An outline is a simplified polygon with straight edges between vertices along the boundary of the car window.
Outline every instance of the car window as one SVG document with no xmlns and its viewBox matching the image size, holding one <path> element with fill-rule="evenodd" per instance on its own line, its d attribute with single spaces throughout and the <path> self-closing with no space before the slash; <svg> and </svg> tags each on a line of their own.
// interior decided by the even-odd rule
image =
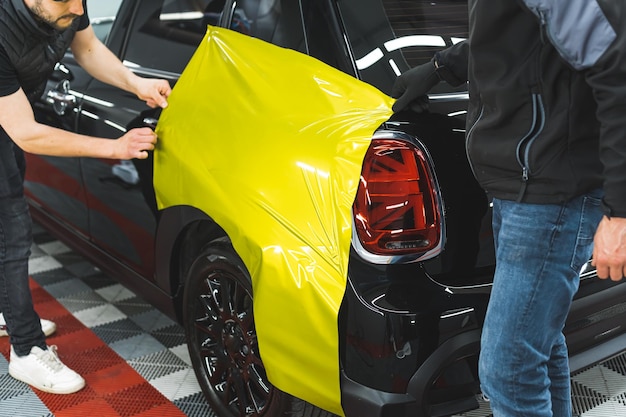
<svg viewBox="0 0 626 417">
<path fill-rule="evenodd" d="M 305 50 L 304 36 L 301 21 L 299 2 L 292 0 L 236 0 L 230 28 L 236 31 L 261 39 L 279 46 L 304 52 Z"/>
<path fill-rule="evenodd" d="M 180 74 L 195 51 L 206 32 L 207 25 L 217 25 L 226 0 L 147 0 L 140 3 L 140 8 L 136 16 L 137 21 L 132 26 L 127 50 L 124 59 L 127 65 L 155 69 Z"/>
<path fill-rule="evenodd" d="M 356 75 L 347 45 L 344 38 L 340 20 L 337 11 L 333 6 L 333 0 L 302 0 L 303 16 L 305 23 L 307 40 L 308 54 L 334 67 L 351 75 Z"/>
<path fill-rule="evenodd" d="M 99 0 L 87 0 L 87 8 L 91 24 L 97 37 L 103 42 L 105 43 L 122 1 L 123 0 L 109 0 L 105 1 Z"/>
<path fill-rule="evenodd" d="M 430 60 L 436 51 L 468 37 L 468 11 L 467 0 L 446 0 L 434 2 L 430 1 L 400 0 L 383 0 L 382 4 L 396 38 L 407 41 L 397 45 L 402 45 L 401 50 L 409 65 L 413 67 L 426 62 Z M 411 37 L 418 34 L 416 38 Z"/>
<path fill-rule="evenodd" d="M 467 0 L 442 0 L 435 2 L 428 0 L 338 0 L 347 33 L 361 78 L 375 85 L 383 91 L 389 93 L 396 76 L 410 68 L 426 62 L 431 59 L 435 52 L 466 38 L 468 33 L 468 11 Z M 446 88 L 442 85 L 436 88 Z"/>
</svg>

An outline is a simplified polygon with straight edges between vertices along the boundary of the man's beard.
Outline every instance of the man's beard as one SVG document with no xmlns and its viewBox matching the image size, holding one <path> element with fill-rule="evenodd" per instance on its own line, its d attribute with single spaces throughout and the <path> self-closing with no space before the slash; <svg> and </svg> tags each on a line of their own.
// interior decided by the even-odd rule
<svg viewBox="0 0 626 417">
<path fill-rule="evenodd" d="M 73 14 L 65 15 L 55 19 L 46 12 L 41 5 L 42 0 L 38 0 L 33 6 L 30 10 L 37 20 L 59 31 L 63 31 L 70 27 L 72 22 L 77 18 L 81 16 Z"/>
</svg>

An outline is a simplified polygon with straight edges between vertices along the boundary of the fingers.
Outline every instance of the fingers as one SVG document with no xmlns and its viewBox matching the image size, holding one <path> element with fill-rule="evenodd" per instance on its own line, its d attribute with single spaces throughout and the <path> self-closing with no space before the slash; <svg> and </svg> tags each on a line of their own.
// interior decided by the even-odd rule
<svg viewBox="0 0 626 417">
<path fill-rule="evenodd" d="M 158 80 L 161 81 L 157 87 L 158 97 L 160 100 L 157 104 L 162 108 L 166 108 L 168 104 L 167 99 L 171 93 L 171 88 L 168 82 L 164 80 Z"/>
<path fill-rule="evenodd" d="M 396 79 L 393 85 L 391 93 L 391 97 L 394 98 L 398 98 L 402 96 L 406 91 L 407 87 L 405 80 L 405 74 L 400 74 Z"/>
<path fill-rule="evenodd" d="M 391 96 L 397 99 L 392 106 L 392 110 L 396 113 L 405 109 L 412 99 L 407 92 L 406 73 L 397 77 L 392 88 Z"/>
<path fill-rule="evenodd" d="M 623 279 L 626 272 L 626 219 L 614 217 L 610 219 L 604 216 L 598 227 L 594 239 L 594 244 L 592 264 L 596 267 L 596 271 L 599 278 L 604 279 L 610 279 L 613 281 L 619 281 Z"/>
<path fill-rule="evenodd" d="M 598 262 L 592 261 L 592 265 L 596 266 L 596 273 L 600 279 L 609 279 L 613 281 L 619 281 L 623 279 L 626 274 L 626 267 L 622 264 L 610 264 L 603 262 Z"/>
<path fill-rule="evenodd" d="M 621 281 L 624 277 L 624 269 L 617 267 L 604 267 L 596 269 L 598 277 L 599 278 L 604 280 L 609 279 L 616 282 Z"/>
<path fill-rule="evenodd" d="M 158 86 L 157 91 L 157 97 L 158 101 L 156 103 L 159 107 L 164 108 L 168 107 L 168 103 L 167 99 L 171 93 L 171 89 L 168 83 L 164 81 L 164 85 Z"/>
<path fill-rule="evenodd" d="M 165 108 L 169 105 L 167 99 L 171 93 L 171 88 L 168 81 L 161 79 L 142 79 L 143 83 L 142 84 L 144 93 L 140 94 L 140 98 L 144 99 L 149 107 L 154 108 L 158 107 Z"/>
<path fill-rule="evenodd" d="M 427 111 L 429 107 L 429 101 L 426 95 L 419 96 L 415 98 L 411 94 L 406 93 L 396 100 L 392 106 L 392 111 L 396 113 L 408 108 L 417 113 L 421 113 Z"/>
<path fill-rule="evenodd" d="M 147 127 L 130 129 L 125 135 L 120 138 L 121 143 L 124 149 L 123 151 L 124 155 L 121 159 L 146 159 L 148 156 L 148 151 L 154 150 L 157 139 L 156 133 L 151 129 Z"/>
<path fill-rule="evenodd" d="M 171 91 L 168 83 L 167 87 L 163 86 L 157 86 L 153 92 L 153 96 L 146 101 L 147 105 L 153 108 L 160 107 L 165 109 L 168 105 L 167 99 Z"/>
<path fill-rule="evenodd" d="M 402 111 L 408 107 L 413 110 L 419 113 L 426 111 L 428 108 L 427 92 L 440 81 L 436 73 L 436 69 L 432 61 L 413 68 L 398 76 L 392 88 L 391 96 L 397 99 L 392 106 L 392 111 L 397 112 Z M 417 100 L 416 104 L 412 103 Z"/>
<path fill-rule="evenodd" d="M 392 111 L 396 113 L 401 111 L 405 109 L 407 105 L 407 101 L 409 101 L 402 97 L 400 97 L 393 103 L 392 107 Z"/>
</svg>

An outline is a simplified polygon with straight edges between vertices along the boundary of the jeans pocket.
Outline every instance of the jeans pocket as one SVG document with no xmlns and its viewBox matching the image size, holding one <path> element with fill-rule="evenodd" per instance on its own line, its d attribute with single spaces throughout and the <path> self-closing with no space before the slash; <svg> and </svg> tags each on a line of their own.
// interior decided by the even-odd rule
<svg viewBox="0 0 626 417">
<path fill-rule="evenodd" d="M 601 194 L 598 190 L 594 192 L 587 194 L 581 197 L 582 208 L 580 213 L 579 224 L 574 252 L 571 261 L 570 266 L 573 271 L 579 273 L 582 267 L 590 258 L 592 253 L 594 236 L 598 225 L 602 217 L 601 202 Z"/>
</svg>

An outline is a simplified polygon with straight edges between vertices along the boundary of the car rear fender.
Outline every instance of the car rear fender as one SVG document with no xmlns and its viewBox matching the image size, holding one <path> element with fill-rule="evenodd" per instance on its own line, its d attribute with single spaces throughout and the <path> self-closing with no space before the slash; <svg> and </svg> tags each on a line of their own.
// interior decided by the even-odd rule
<svg viewBox="0 0 626 417">
<path fill-rule="evenodd" d="M 201 210 L 191 206 L 180 205 L 161 210 L 157 231 L 155 249 L 155 272 L 157 285 L 170 294 L 174 300 L 176 313 L 179 319 L 182 317 L 181 304 L 182 290 L 184 286 L 183 278 L 197 255 L 207 243 L 221 237 L 227 236 L 225 231 L 209 216 Z"/>
</svg>

